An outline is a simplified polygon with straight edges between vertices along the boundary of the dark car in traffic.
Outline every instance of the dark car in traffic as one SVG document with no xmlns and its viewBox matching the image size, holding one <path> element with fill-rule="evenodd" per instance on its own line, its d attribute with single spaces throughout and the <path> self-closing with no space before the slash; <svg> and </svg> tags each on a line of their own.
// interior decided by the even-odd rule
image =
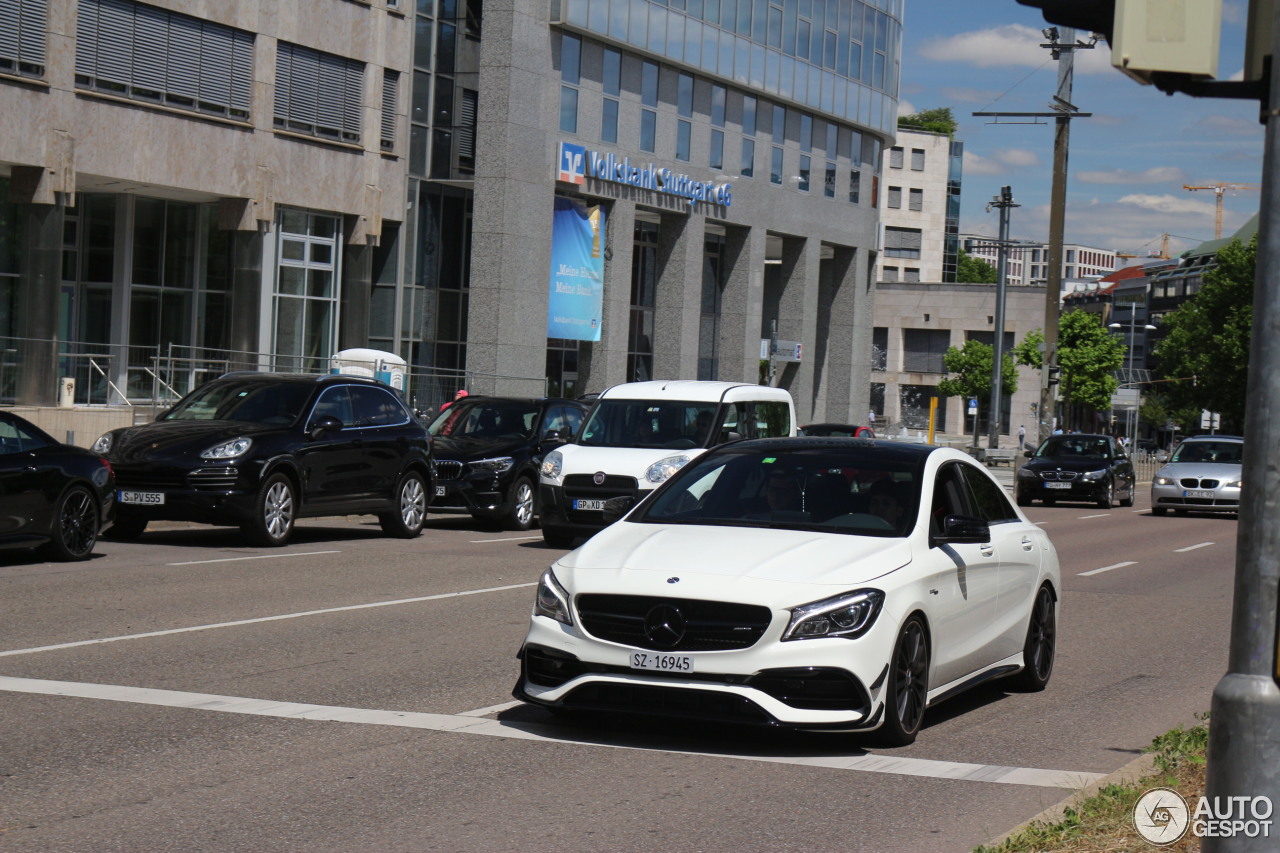
<svg viewBox="0 0 1280 853">
<path fill-rule="evenodd" d="M 34 424 L 11 412 L 0 412 L 0 549 L 36 549 L 39 556 L 56 561 L 79 561 L 90 558 L 103 526 L 111 519 L 114 502 L 114 481 L 111 465 L 100 454 L 59 442 Z"/>
<path fill-rule="evenodd" d="M 1028 506 L 1036 499 L 1049 506 L 1059 501 L 1090 502 L 1107 510 L 1118 504 L 1127 507 L 1134 503 L 1136 477 L 1132 463 L 1124 449 L 1113 437 L 1102 434 L 1069 433 L 1050 435 L 1037 449 L 1024 451 L 1028 461 L 1018 470 L 1015 482 L 1015 497 L 1019 506 Z"/>
<path fill-rule="evenodd" d="M 424 523 L 432 489 L 431 448 L 426 428 L 387 385 L 357 376 L 232 373 L 199 387 L 152 423 L 107 432 L 93 446 L 108 457 L 116 473 L 117 511 L 112 538 L 137 538 L 152 519 L 239 525 L 252 543 L 274 547 L 287 543 L 299 517 L 374 513 L 386 534 L 407 539 L 418 535 Z"/>
<path fill-rule="evenodd" d="M 848 424 L 828 423 L 804 425 L 798 428 L 797 435 L 804 436 L 839 437 L 876 438 L 875 430 L 869 426 Z"/>
<path fill-rule="evenodd" d="M 537 513 L 538 470 L 547 451 L 568 441 L 576 432 L 589 406 L 576 400 L 553 398 L 468 397 L 452 404 L 427 427 L 433 437 L 436 477 L 433 510 L 466 512 L 479 521 L 499 523 L 512 530 L 529 530 Z"/>
</svg>

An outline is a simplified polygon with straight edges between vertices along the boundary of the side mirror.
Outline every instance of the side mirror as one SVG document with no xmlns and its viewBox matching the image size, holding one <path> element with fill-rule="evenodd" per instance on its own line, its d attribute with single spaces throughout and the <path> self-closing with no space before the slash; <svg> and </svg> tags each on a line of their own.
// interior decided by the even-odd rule
<svg viewBox="0 0 1280 853">
<path fill-rule="evenodd" d="M 972 544 L 982 544 L 991 541 L 989 524 L 981 519 L 958 515 L 949 515 L 944 518 L 942 524 L 942 533 L 934 540 L 939 543 Z"/>
<path fill-rule="evenodd" d="M 544 451 L 564 445 L 570 440 L 572 434 L 559 430 L 552 429 L 546 431 L 543 435 L 540 441 L 540 446 Z"/>
<path fill-rule="evenodd" d="M 1023 452 L 1023 456 L 1029 459 L 1034 457 L 1034 451 L 1031 449 L 1025 449 Z"/>
<path fill-rule="evenodd" d="M 625 495 L 606 499 L 602 508 L 602 516 L 605 524 L 611 524 L 617 521 L 627 514 L 636 503 L 636 497 Z"/>
<path fill-rule="evenodd" d="M 314 440 L 323 437 L 326 433 L 340 431 L 343 427 L 343 423 L 337 418 L 330 415 L 326 415 L 320 417 L 311 424 L 308 433 L 310 438 Z"/>
</svg>

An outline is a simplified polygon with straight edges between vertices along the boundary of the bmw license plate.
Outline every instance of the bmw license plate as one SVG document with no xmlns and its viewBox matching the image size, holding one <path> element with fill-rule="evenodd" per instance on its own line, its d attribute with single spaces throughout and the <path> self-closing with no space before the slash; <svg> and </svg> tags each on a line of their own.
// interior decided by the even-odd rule
<svg viewBox="0 0 1280 853">
<path fill-rule="evenodd" d="M 445 495 L 447 490 L 445 486 L 437 485 L 434 493 L 436 497 L 441 497 Z"/>
<path fill-rule="evenodd" d="M 1067 482 L 1046 482 L 1044 487 L 1051 489 L 1071 489 L 1071 484 Z"/>
<path fill-rule="evenodd" d="M 1197 490 L 1186 490 L 1183 495 L 1185 498 L 1206 499 L 1214 499 L 1215 495 L 1213 491 Z"/>
<path fill-rule="evenodd" d="M 676 672 L 689 673 L 693 671 L 693 657 L 688 655 L 681 655 L 661 654 L 649 652 L 637 652 L 631 654 L 631 669 L 662 672 Z"/>
<path fill-rule="evenodd" d="M 147 505 L 165 505 L 165 494 L 162 492 L 149 492 L 120 490 L 118 493 L 118 501 L 122 504 Z"/>
<path fill-rule="evenodd" d="M 576 510 L 586 510 L 599 511 L 603 510 L 604 499 L 575 499 L 572 503 L 572 508 Z"/>
</svg>

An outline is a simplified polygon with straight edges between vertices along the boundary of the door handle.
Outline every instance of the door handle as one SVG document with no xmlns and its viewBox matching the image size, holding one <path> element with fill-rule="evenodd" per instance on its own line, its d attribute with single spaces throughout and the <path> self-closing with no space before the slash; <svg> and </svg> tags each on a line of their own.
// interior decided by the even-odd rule
<svg viewBox="0 0 1280 853">
<path fill-rule="evenodd" d="M 1021 543 L 1024 551 L 1030 551 L 1034 549 L 1034 542 L 1028 538 L 1024 538 Z"/>
<path fill-rule="evenodd" d="M 994 552 L 994 547 L 987 545 L 979 547 L 983 556 L 988 557 L 993 556 Z"/>
</svg>

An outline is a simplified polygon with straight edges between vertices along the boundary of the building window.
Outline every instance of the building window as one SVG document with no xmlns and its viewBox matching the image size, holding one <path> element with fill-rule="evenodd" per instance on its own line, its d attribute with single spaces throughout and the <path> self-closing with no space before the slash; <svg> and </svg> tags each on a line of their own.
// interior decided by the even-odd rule
<svg viewBox="0 0 1280 853">
<path fill-rule="evenodd" d="M 603 55 L 603 64 L 602 87 L 604 95 L 601 118 L 601 140 L 605 142 L 616 143 L 620 102 L 619 104 L 621 69 L 621 53 L 615 50 L 606 48 Z"/>
<path fill-rule="evenodd" d="M 0 4 L 0 72 L 22 76 L 40 78 L 44 77 L 46 60 L 48 17 L 48 0 L 15 0 Z"/>
<path fill-rule="evenodd" d="M 849 174 L 850 177 L 849 202 L 855 204 L 859 204 L 860 194 L 860 170 L 852 169 Z"/>
<path fill-rule="evenodd" d="M 901 421 L 903 427 L 920 430 L 928 429 L 930 424 L 930 400 L 938 395 L 936 387 L 924 385 L 901 385 L 899 389 Z M 936 431 L 946 432 L 946 398 L 941 398 L 937 406 L 933 426 Z"/>
<path fill-rule="evenodd" d="M 239 120 L 248 120 L 252 101 L 254 34 L 169 11 L 121 0 L 80 0 L 76 36 L 76 86 L 124 98 Z M 345 89 L 345 69 L 339 65 L 347 60 L 313 51 L 317 65 L 320 55 L 338 61 L 339 93 L 338 123 L 325 128 L 337 137 L 341 136 Z M 357 76 L 355 94 L 356 140 L 359 141 L 359 80 Z M 317 125 L 317 106 L 312 102 L 312 120 L 300 119 L 308 129 Z M 280 84 L 277 80 L 277 111 L 279 115 Z M 316 83 L 309 94 L 316 99 Z M 4 48 L 0 55 L 15 52 Z M 355 63 L 360 74 L 364 66 Z M 25 13 L 28 2 L 18 11 Z"/>
<path fill-rule="evenodd" d="M 745 178 L 753 178 L 754 172 L 755 139 L 743 137 L 742 146 L 740 172 L 741 176 Z"/>
<path fill-rule="evenodd" d="M 878 207 L 879 177 L 878 175 L 872 175 L 871 200 L 871 206 L 874 208 Z"/>
<path fill-rule="evenodd" d="M 656 120 L 657 116 L 654 110 L 641 110 L 641 122 L 640 145 L 641 150 L 651 153 L 655 152 L 656 148 Z"/>
<path fill-rule="evenodd" d="M 801 155 L 799 162 L 798 189 L 803 192 L 810 192 L 811 159 L 809 155 Z"/>
<path fill-rule="evenodd" d="M 904 148 L 897 146 L 890 148 L 890 168 L 897 169 L 902 169 L 904 162 Z"/>
<path fill-rule="evenodd" d="M 899 268 L 895 266 L 886 266 L 882 268 L 882 273 L 881 280 L 885 282 L 899 282 Z"/>
<path fill-rule="evenodd" d="M 757 99 L 753 96 L 743 96 L 742 131 L 744 135 L 753 136 L 756 134 L 757 114 Z"/>
<path fill-rule="evenodd" d="M 836 192 L 836 162 L 827 162 L 825 169 L 824 184 L 824 197 L 829 198 L 835 198 Z"/>
<path fill-rule="evenodd" d="M 711 91 L 711 122 L 714 127 L 724 128 L 725 124 L 726 92 L 725 87 L 717 85 L 713 85 Z"/>
<path fill-rule="evenodd" d="M 909 209 L 913 211 L 923 211 L 923 190 L 916 188 L 909 188 Z"/>
<path fill-rule="evenodd" d="M 653 355 L 654 315 L 655 297 L 658 274 L 658 258 L 657 254 L 659 226 L 655 223 L 639 220 L 634 224 L 630 322 L 628 341 L 627 374 L 629 381 L 645 381 L 653 378 Z"/>
<path fill-rule="evenodd" d="M 720 130 L 711 130 L 710 142 L 709 167 L 715 169 L 723 169 L 724 132 Z"/>
<path fill-rule="evenodd" d="M 579 39 L 570 35 L 561 35 L 561 77 L 562 83 L 560 101 L 559 127 L 562 132 L 577 134 L 578 86 L 580 82 L 580 65 L 581 43 Z"/>
<path fill-rule="evenodd" d="M 682 119 L 677 121 L 677 134 L 675 152 L 676 159 L 686 161 L 690 160 L 691 122 Z"/>
<path fill-rule="evenodd" d="M 613 98 L 603 98 L 601 121 L 601 138 L 602 142 L 617 143 L 617 132 L 619 108 L 619 102 Z"/>
<path fill-rule="evenodd" d="M 871 370 L 887 371 L 888 357 L 888 327 L 874 327 L 872 333 Z"/>
<path fill-rule="evenodd" d="M 900 258 L 917 259 L 921 257 L 922 233 L 920 229 L 893 227 L 885 227 L 884 252 L 886 256 Z"/>
<path fill-rule="evenodd" d="M 384 69 L 383 84 L 383 96 L 381 116 L 381 148 L 385 151 L 394 151 L 396 144 L 398 93 L 399 89 L 400 73 L 389 69 Z"/>
<path fill-rule="evenodd" d="M 910 373 L 946 373 L 943 356 L 950 345 L 950 334 L 949 330 L 919 329 L 903 329 L 904 359 L 903 371 Z"/>
<path fill-rule="evenodd" d="M 577 128 L 576 120 L 578 103 L 578 90 L 568 86 L 562 86 L 561 90 L 560 105 L 559 128 L 563 132 L 576 134 Z"/>
<path fill-rule="evenodd" d="M 901 209 L 901 204 L 902 191 L 901 187 L 891 186 L 887 186 L 886 207 L 890 209 Z"/>
<path fill-rule="evenodd" d="M 698 380 L 718 380 L 718 360 L 722 299 L 725 282 L 724 256 L 725 240 L 724 236 L 708 236 L 705 241 L 701 301 L 698 358 Z"/>
<path fill-rule="evenodd" d="M 641 97 L 643 106 L 656 107 L 658 98 L 658 64 L 646 60 L 642 67 L 642 74 Z"/>
<path fill-rule="evenodd" d="M 359 144 L 364 63 L 285 42 L 277 44 L 277 64 L 274 121 L 275 128 L 345 143 Z"/>
<path fill-rule="evenodd" d="M 474 90 L 461 89 L 461 103 L 458 127 L 458 167 L 460 172 L 474 173 L 478 107 L 478 92 Z"/>
<path fill-rule="evenodd" d="M 278 216 L 278 265 L 276 270 L 274 339 L 273 348 L 277 368 L 305 372 L 323 369 L 335 348 L 338 302 L 339 217 L 296 210 L 282 210 Z"/>
<path fill-rule="evenodd" d="M 913 283 L 911 282 L 917 283 L 921 281 L 919 268 L 914 268 L 908 267 L 904 269 L 903 280 L 904 282 Z"/>
<path fill-rule="evenodd" d="M 772 184 L 781 185 L 783 181 L 784 150 L 780 147 L 772 147 L 772 154 L 770 180 Z"/>
<path fill-rule="evenodd" d="M 911 169 L 917 171 L 923 171 L 925 168 L 925 151 L 922 149 L 917 149 L 913 148 L 911 151 Z"/>
</svg>

